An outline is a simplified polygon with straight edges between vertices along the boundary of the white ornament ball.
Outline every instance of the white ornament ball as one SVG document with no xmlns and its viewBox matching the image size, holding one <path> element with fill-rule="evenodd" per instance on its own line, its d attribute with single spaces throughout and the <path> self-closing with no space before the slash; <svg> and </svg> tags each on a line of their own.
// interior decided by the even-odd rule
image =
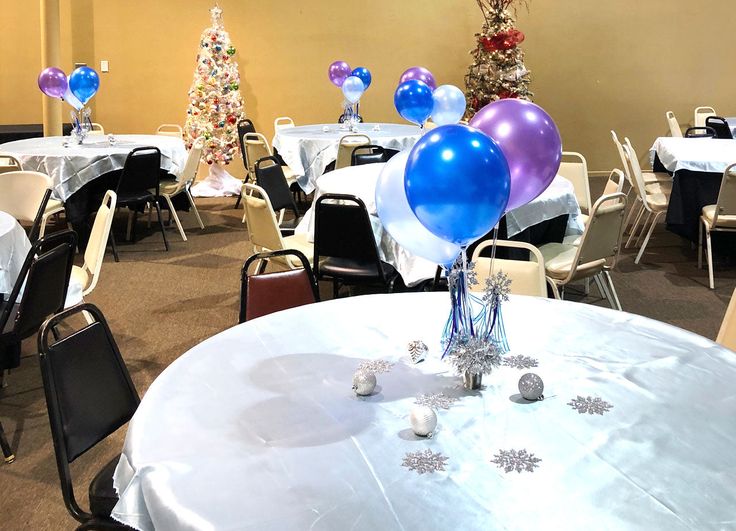
<svg viewBox="0 0 736 531">
<path fill-rule="evenodd" d="M 524 399 L 531 401 L 535 401 L 543 399 L 544 384 L 542 378 L 533 373 L 525 373 L 520 379 L 518 385 L 519 391 Z"/>
<path fill-rule="evenodd" d="M 427 406 L 417 406 L 410 411 L 410 421 L 413 432 L 419 436 L 426 437 L 431 435 L 435 431 L 437 424 L 437 417 L 435 411 L 431 408 Z"/>
<path fill-rule="evenodd" d="M 373 393 L 377 383 L 375 375 L 374 373 L 362 371 L 357 371 L 353 376 L 353 383 L 352 390 L 358 395 L 363 396 L 367 396 Z"/>
</svg>

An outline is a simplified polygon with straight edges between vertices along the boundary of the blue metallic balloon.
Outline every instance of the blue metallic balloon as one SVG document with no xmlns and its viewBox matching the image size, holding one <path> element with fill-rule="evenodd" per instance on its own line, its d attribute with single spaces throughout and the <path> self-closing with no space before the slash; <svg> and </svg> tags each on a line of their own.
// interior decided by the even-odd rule
<svg viewBox="0 0 736 531">
<path fill-rule="evenodd" d="M 425 83 L 421 81 L 413 79 L 400 84 L 395 92 L 394 99 L 395 106 L 400 115 L 405 119 L 418 125 L 423 125 L 432 113 L 434 103 L 432 93 L 432 89 Z"/>
<path fill-rule="evenodd" d="M 436 236 L 461 246 L 466 246 L 487 233 L 497 224 L 504 212 L 509 198 L 510 188 L 509 168 L 503 153 L 500 148 L 490 137 L 478 130 L 464 125 L 445 125 L 429 131 L 417 142 L 410 153 L 405 172 L 405 187 L 407 199 L 412 210 L 423 225 Z"/>
<path fill-rule="evenodd" d="M 69 76 L 69 87 L 72 93 L 82 104 L 86 104 L 95 94 L 99 87 L 100 81 L 97 72 L 93 69 L 87 66 L 83 66 L 75 69 Z"/>
<path fill-rule="evenodd" d="M 357 67 L 352 71 L 351 75 L 358 77 L 362 81 L 364 85 L 364 89 L 367 90 L 370 85 L 372 81 L 372 76 L 370 72 L 367 68 L 363 67 Z"/>
</svg>

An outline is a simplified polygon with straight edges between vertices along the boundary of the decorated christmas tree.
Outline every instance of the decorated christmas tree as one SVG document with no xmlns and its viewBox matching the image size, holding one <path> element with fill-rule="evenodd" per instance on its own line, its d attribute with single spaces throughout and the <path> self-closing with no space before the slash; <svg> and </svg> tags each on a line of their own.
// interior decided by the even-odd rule
<svg viewBox="0 0 736 531">
<path fill-rule="evenodd" d="M 230 163 L 239 150 L 237 123 L 244 118 L 243 101 L 239 90 L 240 80 L 237 63 L 234 57 L 236 50 L 231 43 L 229 35 L 224 29 L 222 19 L 222 10 L 216 6 L 210 10 L 213 25 L 202 32 L 200 40 L 197 64 L 189 94 L 189 104 L 184 131 L 186 145 L 189 150 L 197 138 L 204 137 L 205 141 L 201 160 L 211 165 L 210 175 L 204 183 L 198 183 L 199 195 L 223 195 L 227 193 L 239 193 L 241 183 L 226 172 L 222 166 Z"/>
<path fill-rule="evenodd" d="M 530 75 L 524 64 L 524 51 L 518 46 L 524 39 L 524 34 L 515 27 L 515 19 L 509 9 L 516 3 L 526 4 L 526 0 L 476 0 L 484 17 L 484 22 L 480 33 L 476 33 L 477 47 L 469 52 L 474 58 L 465 77 L 467 108 L 467 119 L 471 117 L 480 109 L 492 101 L 505 98 L 520 98 L 530 100 L 533 94 L 529 89 Z"/>
</svg>

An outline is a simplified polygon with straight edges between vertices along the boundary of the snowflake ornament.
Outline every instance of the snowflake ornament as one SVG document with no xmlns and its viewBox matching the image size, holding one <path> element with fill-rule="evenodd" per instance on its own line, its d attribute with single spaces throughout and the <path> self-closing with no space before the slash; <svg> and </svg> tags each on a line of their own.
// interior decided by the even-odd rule
<svg viewBox="0 0 736 531">
<path fill-rule="evenodd" d="M 591 415 L 597 414 L 598 415 L 602 415 L 612 409 L 613 405 L 605 401 L 598 397 L 589 396 L 585 397 L 578 395 L 577 398 L 571 400 L 567 405 L 569 405 L 580 414 L 584 414 L 587 413 Z"/>
<path fill-rule="evenodd" d="M 490 304 L 492 308 L 503 302 L 508 301 L 510 290 L 510 286 L 512 282 L 508 275 L 501 271 L 486 279 L 486 285 L 484 290 L 482 299 L 485 304 Z"/>
<path fill-rule="evenodd" d="M 532 453 L 528 453 L 526 449 L 518 450 L 501 450 L 494 457 L 491 462 L 496 464 L 498 468 L 502 468 L 506 474 L 513 471 L 520 473 L 524 471 L 529 472 L 534 472 L 534 470 L 542 460 L 536 457 Z"/>
<path fill-rule="evenodd" d="M 459 375 L 467 372 L 479 374 L 490 374 L 493 369 L 500 366 L 502 358 L 502 352 L 493 340 L 474 336 L 468 337 L 466 336 L 453 339 L 447 351 L 451 362 Z"/>
<path fill-rule="evenodd" d="M 408 346 L 408 350 L 410 357 L 411 361 L 416 364 L 424 360 L 426 355 L 428 351 L 428 347 L 423 341 L 419 340 L 409 342 Z"/>
<path fill-rule="evenodd" d="M 415 401 L 415 404 L 429 407 L 435 409 L 449 409 L 460 398 L 448 396 L 442 393 L 437 393 L 435 394 L 423 394 L 417 397 Z"/>
<path fill-rule="evenodd" d="M 358 367 L 357 371 L 375 374 L 387 373 L 393 368 L 394 364 L 385 360 L 377 360 L 363 361 Z"/>
<path fill-rule="evenodd" d="M 538 367 L 538 361 L 534 358 L 528 356 L 520 355 L 514 355 L 510 356 L 506 356 L 503 358 L 502 365 L 518 369 L 526 369 Z"/>
<path fill-rule="evenodd" d="M 423 451 L 411 452 L 406 454 L 401 465 L 407 468 L 411 471 L 416 471 L 418 474 L 433 473 L 437 471 L 445 471 L 445 465 L 449 458 L 439 453 L 434 453 L 429 448 Z"/>
</svg>

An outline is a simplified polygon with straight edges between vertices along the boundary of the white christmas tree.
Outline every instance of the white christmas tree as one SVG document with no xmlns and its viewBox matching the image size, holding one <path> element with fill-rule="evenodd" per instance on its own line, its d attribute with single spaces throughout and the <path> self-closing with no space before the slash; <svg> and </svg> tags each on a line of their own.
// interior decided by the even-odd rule
<svg viewBox="0 0 736 531">
<path fill-rule="evenodd" d="M 240 120 L 244 119 L 243 102 L 239 89 L 240 79 L 237 63 L 234 58 L 236 50 L 223 26 L 221 9 L 217 5 L 210 10 L 213 26 L 204 30 L 201 36 L 196 68 L 192 84 L 188 94 L 190 100 L 184 131 L 186 145 L 189 150 L 197 138 L 204 137 L 205 141 L 201 160 L 210 165 L 210 175 L 192 188 L 195 195 L 216 195 L 239 194 L 241 183 L 224 170 L 223 166 L 229 164 L 238 152 L 239 147 L 237 125 Z"/>
</svg>

